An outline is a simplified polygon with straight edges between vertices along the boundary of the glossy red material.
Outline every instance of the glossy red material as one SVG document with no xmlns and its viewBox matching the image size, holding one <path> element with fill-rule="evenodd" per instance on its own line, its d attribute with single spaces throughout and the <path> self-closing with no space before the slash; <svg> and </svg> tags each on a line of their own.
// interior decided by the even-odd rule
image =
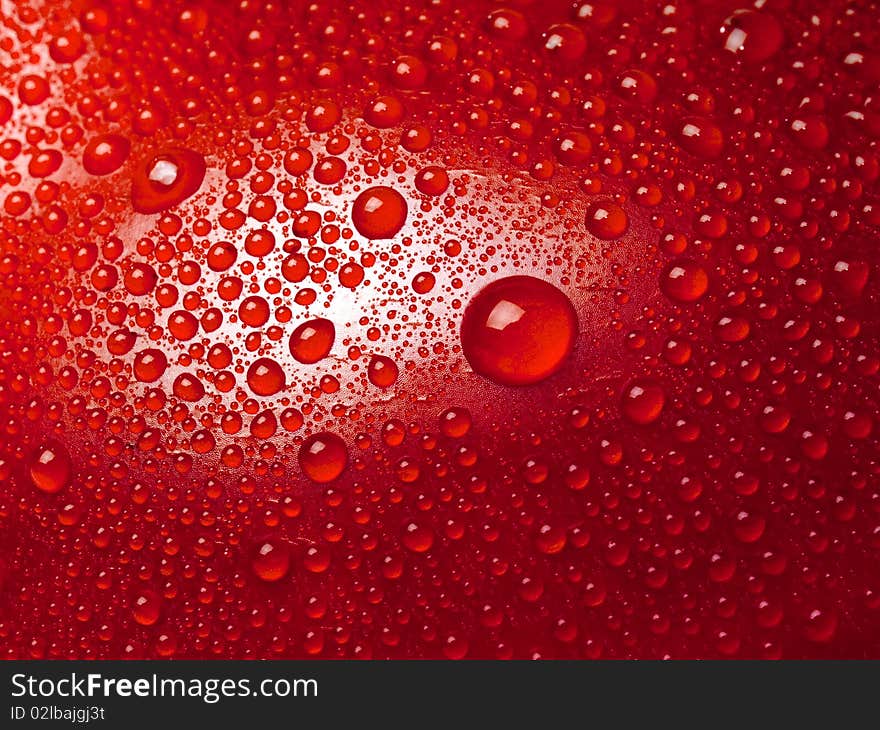
<svg viewBox="0 0 880 730">
<path fill-rule="evenodd" d="M 877 2 L 636 0 L 231 1 L 227 0 L 10 0 L 3 4 L 0 75 L 0 656 L 7 658 L 880 658 L 880 277 L 880 28 Z"/>
</svg>

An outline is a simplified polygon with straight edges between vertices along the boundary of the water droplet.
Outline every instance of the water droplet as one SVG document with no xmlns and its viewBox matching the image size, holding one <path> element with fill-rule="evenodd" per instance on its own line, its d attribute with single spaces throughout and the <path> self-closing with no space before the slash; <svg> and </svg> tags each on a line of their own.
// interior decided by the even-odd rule
<svg viewBox="0 0 880 730">
<path fill-rule="evenodd" d="M 384 186 L 375 186 L 360 193 L 355 200 L 352 211 L 352 220 L 358 232 L 366 238 L 374 240 L 393 238 L 400 230 L 406 221 L 408 209 L 406 201 L 402 195 L 392 188 Z"/>
<path fill-rule="evenodd" d="M 282 367 L 274 360 L 263 357 L 256 360 L 249 366 L 246 377 L 248 385 L 255 394 L 262 396 L 271 396 L 286 388 L 286 378 Z"/>
<path fill-rule="evenodd" d="M 684 260 L 678 260 L 667 267 L 661 279 L 661 288 L 668 297 L 679 302 L 694 302 L 701 298 L 707 291 L 709 282 L 707 274 L 704 268 L 696 262 Z"/>
<path fill-rule="evenodd" d="M 132 206 L 137 212 L 146 214 L 157 213 L 177 205 L 193 195 L 200 189 L 206 172 L 205 159 L 199 154 L 187 149 L 171 149 L 144 161 L 137 167 L 132 176 Z"/>
<path fill-rule="evenodd" d="M 141 589 L 135 592 L 132 602 L 132 612 L 135 621 L 142 626 L 151 626 L 157 623 L 161 614 L 161 599 L 154 591 Z"/>
<path fill-rule="evenodd" d="M 135 376 L 139 381 L 149 383 L 157 381 L 164 373 L 168 364 L 167 358 L 163 351 L 153 348 L 150 348 L 137 352 L 134 359 L 133 369 Z"/>
<path fill-rule="evenodd" d="M 772 57 L 781 47 L 784 41 L 784 34 L 781 26 L 774 16 L 768 13 L 744 9 L 735 12 L 725 20 L 721 28 L 724 50 L 735 54 L 750 63 L 760 63 Z"/>
<path fill-rule="evenodd" d="M 376 386 L 384 389 L 392 386 L 397 381 L 399 370 L 395 362 L 386 356 L 377 355 L 372 357 L 368 365 L 368 378 L 371 383 Z"/>
<path fill-rule="evenodd" d="M 289 341 L 290 352 L 297 361 L 304 364 L 313 364 L 326 357 L 332 348 L 335 340 L 335 326 L 329 319 L 320 318 L 305 322 L 297 327 L 292 334 Z"/>
<path fill-rule="evenodd" d="M 290 564 L 290 551 L 286 545 L 276 540 L 267 540 L 256 547 L 251 564 L 254 574 L 260 579 L 267 582 L 277 582 L 287 575 Z"/>
<path fill-rule="evenodd" d="M 305 475 L 314 482 L 323 484 L 333 481 L 342 474 L 348 463 L 348 452 L 345 444 L 339 436 L 328 432 L 323 432 L 314 435 L 305 440 L 299 451 L 299 463 Z"/>
<path fill-rule="evenodd" d="M 465 356 L 475 372 L 501 385 L 529 385 L 546 379 L 562 367 L 574 347 L 578 332 L 578 320 L 570 301 L 559 289 L 544 281 L 528 276 L 512 276 L 492 282 L 475 295 L 466 309 L 461 326 L 461 340 Z"/>
<path fill-rule="evenodd" d="M 664 390 L 658 384 L 643 380 L 639 380 L 627 386 L 624 392 L 622 402 L 622 409 L 626 418 L 635 424 L 644 425 L 654 422 L 658 419 L 663 409 L 666 399 Z"/>
<path fill-rule="evenodd" d="M 29 473 L 32 483 L 40 490 L 46 493 L 53 494 L 62 490 L 69 482 L 72 467 L 71 458 L 65 446 L 56 440 L 50 439 L 43 443 L 35 452 L 30 462 Z"/>
<path fill-rule="evenodd" d="M 116 134 L 105 134 L 96 136 L 86 146 L 83 152 L 83 166 L 89 174 L 100 176 L 111 174 L 121 167 L 128 157 L 130 150 L 130 143 L 126 138 Z"/>
<path fill-rule="evenodd" d="M 596 237 L 606 241 L 618 238 L 626 232 L 629 224 L 628 216 L 621 206 L 608 201 L 602 202 L 593 202 L 588 206 L 585 219 L 587 230 Z"/>
</svg>

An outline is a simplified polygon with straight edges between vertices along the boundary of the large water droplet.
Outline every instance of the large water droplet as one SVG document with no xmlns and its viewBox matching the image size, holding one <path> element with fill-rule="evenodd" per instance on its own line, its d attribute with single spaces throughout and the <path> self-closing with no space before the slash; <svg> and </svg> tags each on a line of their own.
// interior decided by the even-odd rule
<svg viewBox="0 0 880 730">
<path fill-rule="evenodd" d="M 497 383 L 507 385 L 529 385 L 545 379 L 560 369 L 574 347 L 578 331 L 578 320 L 570 301 L 559 289 L 542 280 L 527 276 L 512 276 L 491 283 L 475 295 L 466 309 L 461 326 L 461 340 L 465 356 L 475 372 Z"/>
</svg>

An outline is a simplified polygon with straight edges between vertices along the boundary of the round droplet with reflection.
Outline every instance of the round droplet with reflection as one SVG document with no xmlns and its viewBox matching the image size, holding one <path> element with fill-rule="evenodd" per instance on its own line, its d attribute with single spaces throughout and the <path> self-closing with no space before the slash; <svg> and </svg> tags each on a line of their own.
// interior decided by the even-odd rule
<svg viewBox="0 0 880 730">
<path fill-rule="evenodd" d="M 784 41 L 784 32 L 779 22 L 772 14 L 746 9 L 742 9 L 735 12 L 725 20 L 721 28 L 721 32 L 724 50 L 734 54 L 750 63 L 759 63 L 767 60 L 780 49 Z"/>
<path fill-rule="evenodd" d="M 178 398 L 184 401 L 196 403 L 205 396 L 205 390 L 200 380 L 191 373 L 185 372 L 178 375 L 173 382 L 172 387 L 173 394 Z"/>
<path fill-rule="evenodd" d="M 578 27 L 567 23 L 560 23 L 549 26 L 543 35 L 542 42 L 544 48 L 549 56 L 561 63 L 570 63 L 579 59 L 586 52 L 587 44 L 584 34 Z"/>
<path fill-rule="evenodd" d="M 695 156 L 710 159 L 717 157 L 722 152 L 724 145 L 724 137 L 720 128 L 712 121 L 704 118 L 694 117 L 689 117 L 681 121 L 678 131 L 678 138 L 681 145 L 686 151 Z"/>
<path fill-rule="evenodd" d="M 625 417 L 633 423 L 641 425 L 652 423 L 658 419 L 663 409 L 666 399 L 664 390 L 660 385 L 646 380 L 637 380 L 626 387 L 623 394 L 621 406 Z"/>
<path fill-rule="evenodd" d="M 790 126 L 792 137 L 807 150 L 822 150 L 829 144 L 831 133 L 826 121 L 820 115 L 799 115 L 791 121 Z"/>
<path fill-rule="evenodd" d="M 141 589 L 135 592 L 132 602 L 132 612 L 134 620 L 139 624 L 143 626 L 151 626 L 159 620 L 161 613 L 161 599 L 154 591 Z"/>
<path fill-rule="evenodd" d="M 840 259 L 835 262 L 830 273 L 831 284 L 838 293 L 848 298 L 855 298 L 861 295 L 868 281 L 871 269 L 870 265 L 866 261 Z"/>
<path fill-rule="evenodd" d="M 370 382 L 377 387 L 384 389 L 392 386 L 397 380 L 399 373 L 399 369 L 396 363 L 390 358 L 381 355 L 377 355 L 372 357 L 368 365 L 367 375 Z"/>
<path fill-rule="evenodd" d="M 345 444 L 341 438 L 335 434 L 328 432 L 322 432 L 309 437 L 304 442 L 300 448 L 298 459 L 303 472 L 311 481 L 321 484 L 331 482 L 343 473 L 348 463 L 348 453 Z"/>
<path fill-rule="evenodd" d="M 773 434 L 781 433 L 787 429 L 791 421 L 792 414 L 790 410 L 783 405 L 775 405 L 771 404 L 764 407 L 759 416 L 759 422 L 761 427 L 765 432 Z"/>
<path fill-rule="evenodd" d="M 484 26 L 489 34 L 502 40 L 515 42 L 524 39 L 529 31 L 529 24 L 526 18 L 522 13 L 514 9 L 503 8 L 491 11 L 484 22 Z"/>
<path fill-rule="evenodd" d="M 426 294 L 432 290 L 436 282 L 435 276 L 430 272 L 419 272 L 412 278 L 412 287 L 415 292 L 419 294 Z"/>
<path fill-rule="evenodd" d="M 716 322 L 714 328 L 715 334 L 720 341 L 727 343 L 736 343 L 741 342 L 748 338 L 751 330 L 750 322 L 743 317 L 735 315 L 728 315 L 724 314 Z"/>
<path fill-rule="evenodd" d="M 440 429 L 444 436 L 455 438 L 461 438 L 469 432 L 472 424 L 472 416 L 468 409 L 461 407 L 452 407 L 441 413 L 439 419 Z"/>
<path fill-rule="evenodd" d="M 530 276 L 512 276 L 490 283 L 474 296 L 465 311 L 460 332 L 464 355 L 476 373 L 501 385 L 528 385 L 542 381 L 559 370 L 573 350 L 578 332 L 577 316 L 569 299 L 552 284 Z"/>
<path fill-rule="evenodd" d="M 429 166 L 422 169 L 416 174 L 415 181 L 415 185 L 418 190 L 425 195 L 438 196 L 445 192 L 449 185 L 449 177 L 446 171 L 442 167 L 434 166 Z"/>
<path fill-rule="evenodd" d="M 423 525 L 413 522 L 408 522 L 403 529 L 402 541 L 405 547 L 411 551 L 417 553 L 423 553 L 429 551 L 433 545 L 435 536 L 431 529 Z"/>
<path fill-rule="evenodd" d="M 262 396 L 274 395 L 286 387 L 286 381 L 285 374 L 281 366 L 274 360 L 263 357 L 256 360 L 249 366 L 246 377 L 247 382 L 251 390 L 256 394 Z"/>
<path fill-rule="evenodd" d="M 367 239 L 389 239 L 396 235 L 404 225 L 409 210 L 405 198 L 398 192 L 392 188 L 385 186 L 376 186 L 363 191 L 357 197 L 354 202 L 352 212 L 352 220 L 357 231 Z"/>
<path fill-rule="evenodd" d="M 283 578 L 288 572 L 290 564 L 290 550 L 285 544 L 276 540 L 267 540 L 260 543 L 255 550 L 251 563 L 254 574 L 260 579 L 266 582 L 275 582 Z"/>
<path fill-rule="evenodd" d="M 54 439 L 49 439 L 39 446 L 32 458 L 29 465 L 29 476 L 35 487 L 46 493 L 53 494 L 62 490 L 69 482 L 71 471 L 71 458 L 67 449 L 63 444 Z"/>
<path fill-rule="evenodd" d="M 627 214 L 621 206 L 615 203 L 607 201 L 596 201 L 589 205 L 586 212 L 585 219 L 587 230 L 593 235 L 603 240 L 610 240 L 618 238 L 627 230 L 629 222 Z"/>
<path fill-rule="evenodd" d="M 586 164 L 590 157 L 592 150 L 592 144 L 589 137 L 585 133 L 574 130 L 566 130 L 563 134 L 558 137 L 554 148 L 555 154 L 562 164 L 572 166 L 578 166 Z"/>
<path fill-rule="evenodd" d="M 125 163 L 130 151 L 130 142 L 123 136 L 116 134 L 104 134 L 93 138 L 86 146 L 83 152 L 83 167 L 89 174 L 99 176 L 107 175 L 119 169 Z"/>
<path fill-rule="evenodd" d="M 132 206 L 139 213 L 157 213 L 177 205 L 197 192 L 201 186 L 206 172 L 205 158 L 193 151 L 184 149 L 172 149 L 145 160 L 136 168 L 132 175 Z"/>
<path fill-rule="evenodd" d="M 324 318 L 318 318 L 306 322 L 298 326 L 291 335 L 289 342 L 290 352 L 297 361 L 304 364 L 313 364 L 327 356 L 332 348 L 335 340 L 335 327 L 332 321 Z"/>
<path fill-rule="evenodd" d="M 167 367 L 168 363 L 166 355 L 160 350 L 152 348 L 139 351 L 135 356 L 133 366 L 133 371 L 137 380 L 141 382 L 154 382 L 160 378 L 164 373 Z"/>
<path fill-rule="evenodd" d="M 661 288 L 666 296 L 675 301 L 687 303 L 699 300 L 706 292 L 708 288 L 708 276 L 704 268 L 696 262 L 685 260 L 680 260 L 674 262 L 667 267 L 661 278 Z"/>
</svg>

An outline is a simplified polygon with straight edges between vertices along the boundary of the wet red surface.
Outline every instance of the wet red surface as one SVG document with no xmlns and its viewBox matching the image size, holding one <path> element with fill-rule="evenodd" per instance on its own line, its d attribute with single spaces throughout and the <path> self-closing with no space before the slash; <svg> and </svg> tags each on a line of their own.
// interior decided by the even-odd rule
<svg viewBox="0 0 880 730">
<path fill-rule="evenodd" d="M 265 657 L 880 657 L 877 265 L 880 224 L 880 8 L 875 3 L 585 2 L 173 2 L 6 2 L 0 37 L 0 646 L 8 658 Z"/>
</svg>

